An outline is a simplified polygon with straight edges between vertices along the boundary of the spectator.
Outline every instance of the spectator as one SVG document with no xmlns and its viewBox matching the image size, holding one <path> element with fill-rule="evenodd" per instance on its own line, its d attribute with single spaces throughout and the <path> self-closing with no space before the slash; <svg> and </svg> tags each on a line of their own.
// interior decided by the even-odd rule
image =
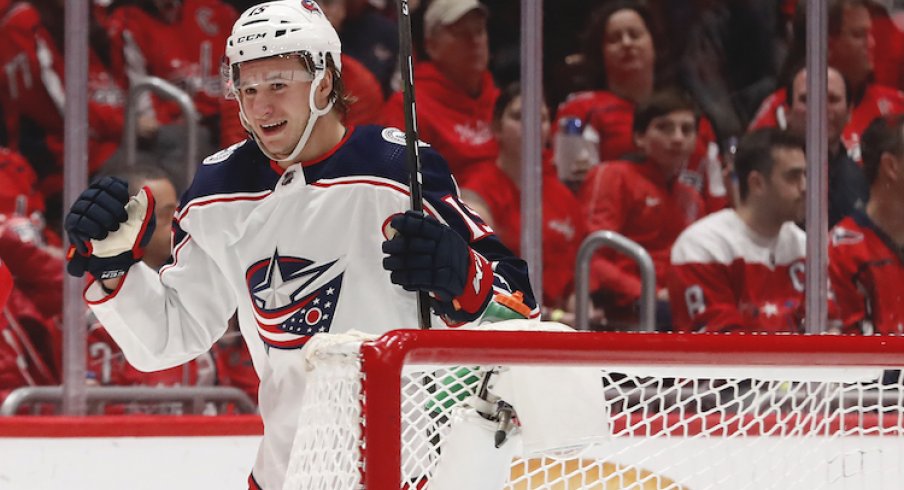
<svg viewBox="0 0 904 490">
<path fill-rule="evenodd" d="M 844 331 L 851 333 L 876 334 L 904 334 L 904 300 L 900 286 L 904 280 L 904 177 L 904 117 L 896 116 L 889 118 L 877 118 L 862 135 L 864 171 L 871 187 L 870 198 L 865 211 L 855 211 L 832 229 L 829 253 L 829 274 L 841 313 Z"/>
<path fill-rule="evenodd" d="M 520 251 L 521 215 L 521 202 L 520 187 L 523 162 L 521 151 L 522 133 L 521 113 L 522 101 L 520 84 L 514 83 L 504 90 L 494 105 L 492 128 L 500 147 L 497 159 L 476 164 L 461 185 L 464 199 L 470 204 L 476 198 L 478 204 L 485 204 L 487 214 L 477 209 L 479 214 L 492 223 L 493 228 L 505 245 L 513 251 Z M 569 298 L 573 291 L 573 276 L 576 254 L 584 235 L 579 203 L 572 193 L 557 178 L 552 164 L 544 165 L 542 206 L 543 228 L 543 284 L 544 304 L 552 311 L 556 309 L 568 309 Z M 549 130 L 549 115 L 544 103 L 542 110 L 542 146 L 546 146 Z M 551 157 L 547 151 L 543 158 L 547 160 Z M 469 190 L 477 196 L 468 196 Z M 564 319 L 557 314 L 559 322 Z"/>
<path fill-rule="evenodd" d="M 827 76 L 826 107 L 827 119 L 826 130 L 829 141 L 829 229 L 843 218 L 856 210 L 862 210 L 869 198 L 869 189 L 860 167 L 850 156 L 841 137 L 844 127 L 850 116 L 850 92 L 837 69 L 829 67 Z M 807 69 L 803 68 L 797 72 L 785 90 L 791 103 L 788 109 L 788 130 L 803 138 L 807 129 Z"/>
<path fill-rule="evenodd" d="M 862 210 L 868 201 L 869 189 L 862 171 L 849 155 L 842 139 L 842 132 L 850 116 L 849 93 L 846 89 L 846 85 L 840 73 L 836 69 L 829 67 L 827 77 L 827 98 L 826 102 L 828 147 L 828 227 L 832 227 L 845 216 L 856 210 Z M 807 117 L 807 78 L 806 69 L 800 69 L 786 89 L 790 103 L 787 125 L 788 130 L 801 138 L 805 137 Z"/>
<path fill-rule="evenodd" d="M 6 130 L 10 148 L 24 153 L 35 168 L 40 180 L 39 189 L 47 198 L 62 191 L 64 95 L 64 57 L 65 53 L 64 32 L 64 3 L 59 0 L 36 0 L 32 2 L 15 2 L 0 18 L 0 65 L 5 67 L 5 76 L 0 77 L 0 104 L 6 119 Z M 117 149 L 121 139 L 123 124 L 124 91 L 111 74 L 109 42 L 99 21 L 99 11 L 95 9 L 91 18 L 88 75 L 88 162 L 90 171 L 95 172 Z"/>
<path fill-rule="evenodd" d="M 872 80 L 874 52 L 876 46 L 871 33 L 872 23 L 868 6 L 870 0 L 830 0 L 828 7 L 828 63 L 842 74 L 851 96 L 851 115 L 842 134 L 842 139 L 850 155 L 855 161 L 860 162 L 860 136 L 870 122 L 877 116 L 901 113 L 904 109 L 904 95 L 896 89 L 876 84 Z M 786 88 L 781 88 L 765 99 L 748 129 L 777 126 L 783 129 L 787 128 L 788 109 Z M 805 50 L 805 17 L 803 9 L 798 9 L 795 21 L 795 33 L 794 42 L 786 64 L 791 70 L 786 69 L 783 79 L 788 81 L 797 72 L 796 68 L 803 65 Z"/>
<path fill-rule="evenodd" d="M 250 352 L 239 329 L 236 314 L 229 320 L 226 332 L 213 346 L 212 350 L 216 363 L 217 384 L 239 388 L 247 394 L 251 400 L 258 400 L 260 381 L 255 371 Z"/>
<path fill-rule="evenodd" d="M 702 198 L 696 190 L 682 182 L 678 176 L 692 154 L 697 134 L 698 113 L 692 100 L 682 93 L 667 90 L 655 93 L 646 103 L 637 107 L 633 118 L 634 139 L 641 153 L 636 161 L 619 161 L 609 162 L 592 168 L 580 191 L 580 201 L 584 210 L 588 234 L 601 229 L 615 231 L 638 243 L 650 253 L 655 267 L 658 289 L 657 326 L 663 329 L 669 327 L 668 292 L 663 286 L 669 267 L 669 255 L 673 242 L 686 227 L 704 214 Z M 640 275 L 634 262 L 629 257 L 606 249 L 592 260 L 590 275 L 590 288 L 595 300 L 603 309 L 610 327 L 618 329 L 635 327 L 638 319 L 638 302 L 641 290 Z"/>
<path fill-rule="evenodd" d="M 494 160 L 499 151 L 490 126 L 493 107 L 499 92 L 488 69 L 488 39 L 486 27 L 487 9 L 476 0 L 433 0 L 428 6 L 424 16 L 426 50 L 430 60 L 418 64 L 415 69 L 419 137 L 446 158 L 455 177 L 462 181 L 466 179 L 466 173 L 477 162 Z M 383 123 L 387 126 L 404 127 L 403 94 L 398 92 L 387 101 Z"/>
<path fill-rule="evenodd" d="M 675 327 L 678 331 L 729 332 L 799 332 L 803 311 L 806 235 L 795 223 L 804 219 L 806 168 L 803 141 L 794 135 L 772 128 L 753 131 L 741 140 L 735 162 L 739 179 L 740 203 L 736 209 L 726 209 L 708 216 L 686 229 L 676 241 L 671 253 L 671 270 L 667 280 L 670 295 L 673 299 Z"/>
<path fill-rule="evenodd" d="M 378 80 L 385 96 L 389 96 L 394 91 L 392 81 L 397 78 L 398 64 L 399 38 L 397 26 L 394 22 L 383 15 L 373 6 L 370 0 L 345 0 L 346 15 L 339 32 L 343 47 L 343 52 L 363 64 Z M 412 10 L 414 2 L 410 2 Z"/>
<path fill-rule="evenodd" d="M 11 208 L 7 207 L 10 201 L 4 200 L 4 205 L 0 212 L 0 260 L 5 266 L 12 282 L 0 318 L 0 399 L 5 398 L 14 389 L 27 386 L 56 385 L 60 382 L 62 352 L 62 334 L 60 328 L 62 305 L 62 258 L 53 247 L 47 247 L 42 238 L 40 215 L 26 216 L 19 213 L 21 200 Z"/>
<path fill-rule="evenodd" d="M 13 287 L 13 281 L 12 276 L 8 268 L 4 262 L 0 259 L 0 309 L 4 309 Z"/>
<path fill-rule="evenodd" d="M 777 73 L 784 56 L 787 42 L 776 1 L 748 0 L 716 1 L 687 0 L 683 1 L 660 2 L 668 13 L 671 48 L 679 55 L 681 77 L 712 122 L 721 141 L 742 134 L 762 99 L 775 90 Z"/>
<path fill-rule="evenodd" d="M 665 54 L 658 52 L 659 35 L 648 9 L 637 0 L 618 0 L 604 4 L 596 10 L 585 33 L 585 63 L 593 72 L 598 90 L 575 93 L 559 106 L 552 132 L 557 132 L 563 117 L 577 117 L 593 130 L 588 139 L 599 139 L 599 161 L 619 160 L 636 150 L 632 121 L 636 107 L 647 102 L 657 87 L 668 86 L 671 78 L 664 67 Z M 721 209 L 727 205 L 728 199 L 718 158 L 718 148 L 709 122 L 703 119 L 697 128 L 694 152 L 681 170 L 681 178 L 703 195 L 708 210 Z M 570 180 L 580 182 L 586 169 L 576 164 L 577 171 Z"/>
<path fill-rule="evenodd" d="M 115 72 L 123 82 L 133 85 L 146 76 L 154 76 L 166 80 L 190 95 L 201 118 L 198 140 L 200 156 L 212 153 L 219 147 L 220 99 L 224 93 L 220 64 L 225 52 L 225 41 L 237 16 L 235 10 L 221 0 L 139 0 L 133 4 L 124 4 L 112 11 L 109 28 L 113 49 L 113 61 Z M 141 121 L 152 152 L 159 161 L 164 162 L 178 182 L 185 182 L 183 166 L 170 167 L 169 162 L 184 162 L 186 149 L 184 121 L 181 117 L 181 110 L 176 102 L 150 97 L 141 100 L 139 107 Z"/>
</svg>

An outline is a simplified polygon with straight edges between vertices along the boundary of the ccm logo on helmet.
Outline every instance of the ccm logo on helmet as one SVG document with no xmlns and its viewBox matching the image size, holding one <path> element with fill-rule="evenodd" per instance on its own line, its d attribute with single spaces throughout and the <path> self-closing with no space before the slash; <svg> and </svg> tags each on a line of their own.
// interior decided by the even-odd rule
<svg viewBox="0 0 904 490">
<path fill-rule="evenodd" d="M 251 34 L 238 37 L 236 40 L 236 44 L 238 44 L 259 39 L 266 37 L 266 33 L 254 33 L 256 34 Z"/>
</svg>

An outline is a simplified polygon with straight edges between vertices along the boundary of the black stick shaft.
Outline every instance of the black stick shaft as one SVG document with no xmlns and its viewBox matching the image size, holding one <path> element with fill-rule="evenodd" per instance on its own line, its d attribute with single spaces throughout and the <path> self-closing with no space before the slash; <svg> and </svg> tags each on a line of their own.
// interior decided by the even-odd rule
<svg viewBox="0 0 904 490">
<path fill-rule="evenodd" d="M 410 13 L 408 4 L 408 0 L 399 0 L 399 17 L 400 65 L 403 90 L 403 103 L 404 109 L 406 150 L 409 173 L 410 201 L 411 210 L 416 212 L 423 213 L 422 193 L 422 178 L 421 165 L 418 146 L 418 136 L 412 61 L 412 43 Z M 427 293 L 420 290 L 417 295 L 417 304 L 419 325 L 420 329 L 429 329 L 431 325 L 430 303 Z"/>
</svg>

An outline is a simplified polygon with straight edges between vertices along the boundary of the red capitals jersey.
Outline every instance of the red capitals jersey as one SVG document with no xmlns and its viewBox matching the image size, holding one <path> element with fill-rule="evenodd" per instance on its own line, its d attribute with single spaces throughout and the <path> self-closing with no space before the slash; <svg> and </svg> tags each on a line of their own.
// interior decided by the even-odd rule
<svg viewBox="0 0 904 490">
<path fill-rule="evenodd" d="M 829 273 L 836 299 L 840 309 L 845 332 L 871 334 L 904 334 L 904 298 L 900 288 L 904 281 L 904 252 L 862 212 L 845 218 L 832 229 L 829 253 Z"/>
<path fill-rule="evenodd" d="M 192 95 L 196 108 L 203 118 L 219 114 L 220 99 L 223 95 L 221 72 L 221 61 L 225 53 L 225 42 L 238 16 L 233 7 L 218 0 L 184 0 L 178 20 L 170 24 L 138 6 L 124 5 L 113 12 L 109 20 L 114 68 L 118 76 L 126 77 L 130 80 L 147 75 L 155 76 L 168 81 Z M 172 122 L 180 117 L 180 111 L 176 103 L 155 99 L 153 107 L 158 121 L 164 124 Z"/>
<path fill-rule="evenodd" d="M 592 167 L 580 191 L 579 200 L 584 211 L 588 234 L 600 230 L 611 230 L 621 234 L 643 246 L 651 256 L 656 270 L 657 284 L 662 285 L 670 267 L 669 257 L 672 245 L 682 231 L 704 214 L 704 204 L 698 192 L 677 179 L 666 181 L 650 162 L 639 163 L 619 161 Z M 610 296 L 613 306 L 624 307 L 636 301 L 640 296 L 641 286 L 640 274 L 634 262 L 628 256 L 605 248 L 592 261 L 590 283 L 591 291 L 602 289 Z"/>
<path fill-rule="evenodd" d="M 445 159 L 456 178 L 462 181 L 466 179 L 465 173 L 475 164 L 486 161 L 494 161 L 498 153 L 498 148 L 491 126 L 493 108 L 499 93 L 489 72 L 484 73 L 481 94 L 475 98 L 465 93 L 439 72 L 435 65 L 430 62 L 422 62 L 415 67 L 416 101 L 418 120 L 419 139 L 428 143 Z M 384 107 L 382 124 L 389 127 L 405 128 L 402 92 L 397 92 L 389 99 Z"/>
<path fill-rule="evenodd" d="M 4 308 L 12 290 L 13 286 L 13 281 L 11 273 L 4 262 L 0 258 L 0 309 Z"/>
<path fill-rule="evenodd" d="M 672 268 L 667 278 L 675 330 L 689 332 L 697 331 L 718 332 L 734 331 L 753 332 L 800 332 L 804 301 L 806 234 L 792 222 L 785 223 L 776 238 L 769 238 L 758 235 L 745 224 L 734 210 L 724 210 L 702 219 L 684 231 L 673 246 L 671 256 Z"/>
<path fill-rule="evenodd" d="M 3 313 L 0 317 L 0 397 L 5 397 L 9 390 L 24 386 L 59 384 L 62 338 L 59 326 L 62 308 L 62 284 L 63 264 L 62 259 L 50 253 L 40 245 L 40 231 L 25 217 L 0 215 L 0 258 L 7 273 L 1 275 L 15 281 L 7 291 L 8 299 L 0 304 Z"/>
<path fill-rule="evenodd" d="M 599 162 L 605 162 L 624 159 L 628 155 L 638 151 L 633 139 L 633 121 L 636 105 L 631 101 L 622 98 L 609 91 L 600 90 L 575 93 L 559 106 L 556 115 L 556 122 L 552 127 L 553 135 L 558 129 L 560 120 L 565 117 L 576 117 L 593 127 L 599 138 Z M 725 208 L 728 204 L 728 196 L 721 170 L 721 166 L 715 134 L 711 124 L 705 117 L 701 117 L 698 127 L 698 134 L 695 149 L 680 177 L 685 183 L 695 188 L 702 196 L 709 212 Z"/>
<path fill-rule="evenodd" d="M 44 130 L 48 147 L 55 157 L 57 166 L 62 166 L 64 103 L 64 61 L 61 50 L 45 27 L 41 23 L 39 13 L 27 3 L 18 3 L 12 7 L 0 22 L 0 65 L 3 69 L 0 75 L 0 99 L 6 118 L 8 137 L 12 147 L 16 148 L 20 134 L 19 117 L 29 118 Z M 95 172 L 117 149 L 121 140 L 125 95 L 124 91 L 95 53 L 90 51 L 88 72 L 89 168 Z"/>
<path fill-rule="evenodd" d="M 585 233 L 579 203 L 572 193 L 557 177 L 553 168 L 544 166 L 551 171 L 544 172 L 543 181 L 542 217 L 543 223 L 543 292 L 545 304 L 563 306 L 572 290 L 576 254 Z M 516 252 L 520 250 L 521 216 L 520 188 L 493 162 L 484 162 L 474 166 L 461 186 L 475 192 L 486 202 L 492 215 L 495 231 L 505 245 Z"/>
<path fill-rule="evenodd" d="M 250 353 L 241 335 L 236 332 L 233 336 L 228 333 L 211 348 L 216 363 L 217 379 L 217 384 L 221 386 L 230 386 L 238 388 L 245 392 L 251 400 L 257 400 L 260 380 L 254 368 Z"/>
<path fill-rule="evenodd" d="M 45 208 L 43 198 L 35 189 L 37 182 L 37 177 L 32 167 L 22 155 L 9 149 L 0 147 L 0 214 L 11 215 L 15 214 L 28 215 L 35 211 L 43 212 Z"/>
<path fill-rule="evenodd" d="M 860 147 L 860 138 L 863 132 L 876 117 L 904 113 L 904 93 L 898 90 L 877 84 L 869 84 L 860 102 L 852 109 L 850 118 L 842 133 L 842 140 L 850 155 L 857 163 L 862 163 Z M 749 131 L 764 127 L 775 127 L 786 128 L 788 107 L 786 90 L 781 88 L 763 100 L 749 127 Z"/>
</svg>

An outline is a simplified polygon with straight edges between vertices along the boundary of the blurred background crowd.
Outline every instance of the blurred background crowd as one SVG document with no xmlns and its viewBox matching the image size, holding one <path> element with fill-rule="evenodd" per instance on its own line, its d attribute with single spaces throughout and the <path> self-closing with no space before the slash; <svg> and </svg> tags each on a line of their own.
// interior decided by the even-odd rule
<svg viewBox="0 0 904 490">
<path fill-rule="evenodd" d="M 800 332 L 803 318 L 806 176 L 802 137 L 806 126 L 805 3 L 792 0 L 560 0 L 543 2 L 542 207 L 544 319 L 574 323 L 574 263 L 580 243 L 593 231 L 613 230 L 640 244 L 653 258 L 656 280 L 656 328 L 661 331 Z M 257 2 L 236 0 L 92 0 L 88 97 L 90 175 L 120 175 L 134 191 L 148 184 L 156 197 L 157 229 L 144 260 L 158 269 L 169 260 L 170 223 L 191 172 L 186 164 L 246 139 L 235 100 L 226 99 L 221 70 L 225 41 L 239 13 Z M 831 304 L 830 330 L 852 334 L 904 333 L 904 121 L 904 3 L 896 0 L 829 0 L 827 98 Z M 60 384 L 63 258 L 61 238 L 65 57 L 63 0 L 0 1 L 0 282 L 8 292 L 0 319 L 0 399 L 16 387 Z M 520 249 L 521 121 L 519 0 L 412 0 L 416 87 L 420 136 L 447 158 L 465 199 L 512 250 Z M 342 81 L 354 100 L 346 120 L 348 127 L 369 124 L 404 127 L 394 0 L 318 0 L 342 39 Z M 212 352 L 188 365 L 157 373 L 140 373 L 129 366 L 119 349 L 86 310 L 89 383 L 106 386 L 236 386 L 256 399 L 256 375 L 235 324 Z M 596 330 L 632 330 L 637 324 L 642 283 L 633 260 L 610 250 L 598 252 L 590 263 L 591 322 Z M 166 82 L 189 96 L 198 121 L 188 120 L 181 105 L 151 90 L 130 99 L 129 91 L 150 78 Z M 131 403 L 106 406 L 107 413 L 162 412 L 169 408 Z M 126 127 L 135 127 L 136 157 L 127 159 L 123 144 Z"/>
</svg>

